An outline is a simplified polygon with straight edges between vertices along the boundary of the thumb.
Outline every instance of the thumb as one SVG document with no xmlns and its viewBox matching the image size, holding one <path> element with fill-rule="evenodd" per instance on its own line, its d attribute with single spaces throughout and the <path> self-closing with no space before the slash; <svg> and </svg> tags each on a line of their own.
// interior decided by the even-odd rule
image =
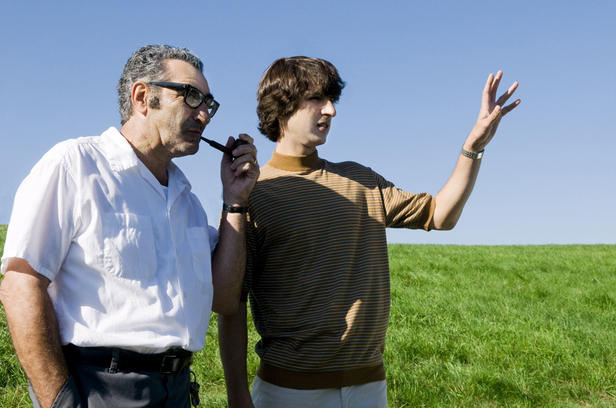
<svg viewBox="0 0 616 408">
<path fill-rule="evenodd" d="M 233 161 L 233 156 L 230 154 L 224 153 L 222 159 L 222 163 L 232 163 Z M 234 138 L 230 136 L 229 136 L 225 146 L 226 147 L 230 149 L 232 148 L 234 142 Z"/>
<path fill-rule="evenodd" d="M 492 111 L 488 117 L 488 121 L 491 123 L 499 119 L 502 114 L 502 109 L 500 105 L 495 105 L 494 109 Z"/>
</svg>

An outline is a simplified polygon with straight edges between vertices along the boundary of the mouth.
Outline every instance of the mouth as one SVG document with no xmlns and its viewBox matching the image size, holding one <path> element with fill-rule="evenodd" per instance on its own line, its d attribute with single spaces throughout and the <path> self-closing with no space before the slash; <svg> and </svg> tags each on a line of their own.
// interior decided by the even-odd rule
<svg viewBox="0 0 616 408">
<path fill-rule="evenodd" d="M 203 133 L 205 126 L 202 126 L 198 121 L 192 120 L 187 120 L 182 127 L 183 131 L 190 133 L 198 134 L 199 136 Z"/>
<path fill-rule="evenodd" d="M 317 122 L 316 126 L 319 131 L 326 131 L 329 129 L 330 125 L 328 122 L 323 121 L 321 122 Z"/>
<path fill-rule="evenodd" d="M 203 128 L 199 127 L 191 127 L 193 128 L 188 128 L 187 131 L 191 133 L 198 133 L 199 135 L 203 132 Z"/>
<path fill-rule="evenodd" d="M 184 131 L 189 134 L 193 137 L 196 139 L 194 140 L 200 141 L 200 138 L 203 132 L 203 129 L 199 128 L 189 128 Z"/>
</svg>

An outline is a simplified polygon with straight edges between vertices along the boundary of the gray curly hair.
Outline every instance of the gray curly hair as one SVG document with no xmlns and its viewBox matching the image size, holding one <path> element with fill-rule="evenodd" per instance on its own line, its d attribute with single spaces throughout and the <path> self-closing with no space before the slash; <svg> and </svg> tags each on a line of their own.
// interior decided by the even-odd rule
<svg viewBox="0 0 616 408">
<path fill-rule="evenodd" d="M 147 45 L 136 51 L 127 61 L 117 87 L 121 120 L 121 124 L 124 125 L 132 115 L 131 90 L 134 83 L 138 81 L 142 81 L 149 82 L 163 79 L 164 71 L 161 62 L 166 59 L 176 59 L 188 62 L 203 73 L 203 64 L 201 60 L 186 48 L 182 48 L 165 45 Z"/>
</svg>

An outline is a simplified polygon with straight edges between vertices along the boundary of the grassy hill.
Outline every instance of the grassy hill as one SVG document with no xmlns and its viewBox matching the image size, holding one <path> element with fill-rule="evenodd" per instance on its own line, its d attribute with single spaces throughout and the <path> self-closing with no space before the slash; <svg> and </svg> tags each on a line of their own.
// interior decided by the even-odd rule
<svg viewBox="0 0 616 408">
<path fill-rule="evenodd" d="M 576 246 L 501 246 L 390 245 L 392 306 L 385 354 L 390 407 L 616 407 L 616 245 Z M 202 400 L 207 407 L 226 407 L 226 398 L 216 336 L 216 319 L 213 315 L 204 351 L 198 353 L 194 367 L 201 384 Z M 0 313 L 0 408 L 30 406 L 24 377 L 12 350 L 3 314 Z M 257 362 L 254 352 L 250 352 L 249 371 L 253 375 Z M 3 247 L 5 227 L 0 226 L 0 248 Z M 257 338 L 252 328 L 249 343 L 251 349 Z"/>
</svg>

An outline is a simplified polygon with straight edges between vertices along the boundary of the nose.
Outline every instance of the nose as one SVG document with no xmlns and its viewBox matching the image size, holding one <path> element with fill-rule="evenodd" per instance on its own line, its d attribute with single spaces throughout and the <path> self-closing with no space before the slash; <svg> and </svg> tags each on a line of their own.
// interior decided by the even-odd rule
<svg viewBox="0 0 616 408">
<path fill-rule="evenodd" d="M 336 115 L 336 110 L 334 104 L 330 99 L 326 99 L 326 101 L 322 108 L 322 113 L 323 115 L 327 115 L 333 117 Z"/>
<path fill-rule="evenodd" d="M 211 118 L 209 114 L 208 110 L 205 106 L 205 104 L 201 104 L 198 108 L 194 109 L 194 119 L 200 121 L 205 126 L 210 122 Z"/>
</svg>

